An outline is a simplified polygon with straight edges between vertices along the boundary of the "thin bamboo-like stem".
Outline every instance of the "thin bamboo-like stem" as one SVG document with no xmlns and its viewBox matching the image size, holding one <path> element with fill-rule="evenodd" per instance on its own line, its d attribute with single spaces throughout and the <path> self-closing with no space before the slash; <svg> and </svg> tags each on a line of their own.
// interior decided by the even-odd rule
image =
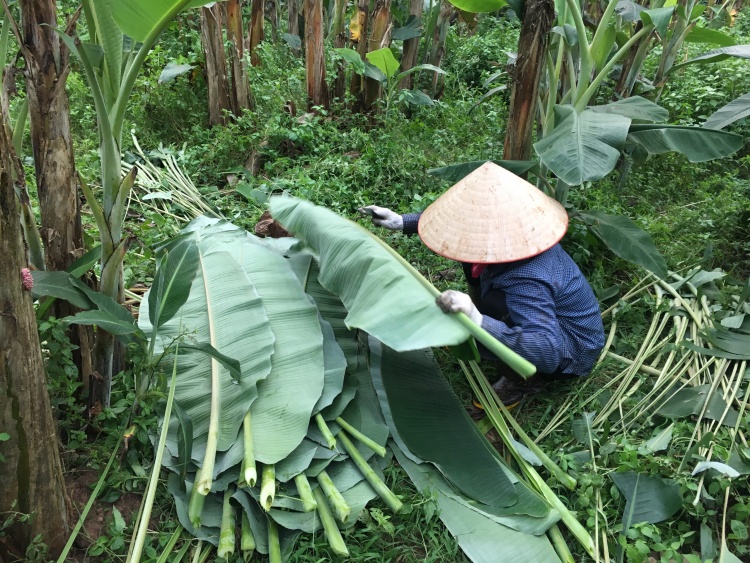
<svg viewBox="0 0 750 563">
<path fill-rule="evenodd" d="M 343 524 L 347 523 L 349 517 L 351 512 L 351 508 L 338 490 L 325 470 L 319 473 L 317 477 L 318 484 L 324 493 L 330 507 L 338 520 Z"/>
<path fill-rule="evenodd" d="M 317 507 L 317 503 L 313 494 L 309 481 L 304 473 L 301 473 L 294 477 L 294 481 L 300 496 L 300 500 L 302 501 L 304 512 L 312 512 Z"/>
<path fill-rule="evenodd" d="M 315 415 L 315 420 L 319 430 L 325 439 L 327 444 L 327 447 L 331 450 L 335 450 L 336 446 L 336 439 L 328 426 L 322 415 L 319 413 Z"/>
<path fill-rule="evenodd" d="M 384 457 L 386 453 L 385 447 L 381 446 L 352 426 L 340 417 L 338 417 L 334 420 L 353 437 L 366 446 L 378 455 Z"/>
<path fill-rule="evenodd" d="M 402 509 L 403 504 L 374 471 L 346 435 L 343 430 L 339 435 L 341 441 L 350 458 L 351 458 L 360 470 L 365 478 L 379 496 L 391 509 L 394 513 L 398 513 Z"/>
<path fill-rule="evenodd" d="M 349 553 L 336 523 L 328 505 L 324 494 L 320 488 L 316 488 L 314 492 L 317 506 L 317 513 L 323 526 L 324 532 L 331 548 L 334 553 L 343 557 L 348 557 Z"/>
<path fill-rule="evenodd" d="M 177 367 L 177 359 L 179 351 L 179 341 L 175 346 L 172 377 L 164 414 L 162 426 L 148 487 L 144 498 L 138 525 L 135 534 L 131 550 L 132 554 L 128 561 L 140 561 L 146 537 L 160 472 L 162 468 L 162 461 L 167 438 L 176 385 Z"/>
</svg>

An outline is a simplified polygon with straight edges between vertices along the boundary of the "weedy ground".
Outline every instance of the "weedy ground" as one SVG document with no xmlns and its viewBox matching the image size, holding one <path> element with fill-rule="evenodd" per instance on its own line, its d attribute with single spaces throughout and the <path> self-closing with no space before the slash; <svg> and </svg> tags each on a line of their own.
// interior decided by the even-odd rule
<svg viewBox="0 0 750 563">
<path fill-rule="evenodd" d="M 206 91 L 200 69 L 163 86 L 156 83 L 161 69 L 170 61 L 195 63 L 201 58 L 198 32 L 185 22 L 169 31 L 151 56 L 129 107 L 130 128 L 146 152 L 161 146 L 177 155 L 181 166 L 199 188 L 202 197 L 233 222 L 251 230 L 264 209 L 264 198 L 284 190 L 356 219 L 356 208 L 372 203 L 407 212 L 422 210 L 448 187 L 426 173 L 426 169 L 458 162 L 501 157 L 508 103 L 507 92 L 473 107 L 484 92 L 482 81 L 506 63 L 506 53 L 515 51 L 518 29 L 514 22 L 482 18 L 477 34 L 469 37 L 460 26 L 451 31 L 444 68 L 448 71 L 442 96 L 435 107 L 392 111 L 387 121 L 380 115 L 354 115 L 342 104 L 313 116 L 304 114 L 304 64 L 282 43 L 261 45 L 262 66 L 251 69 L 251 87 L 257 107 L 223 128 L 208 129 Z M 742 281 L 750 276 L 750 161 L 746 151 L 716 163 L 691 164 L 682 156 L 664 155 L 634 167 L 622 185 L 617 172 L 570 195 L 578 207 L 629 215 L 649 232 L 673 269 L 699 264 L 705 269 L 720 268 Z M 111 407 L 88 427 L 74 397 L 79 393 L 67 343 L 60 325 L 51 320 L 40 327 L 51 352 L 48 365 L 53 403 L 62 426 L 66 463 L 73 482 L 88 468 L 104 467 L 132 405 L 132 378 L 144 360 L 131 352 L 132 368 L 117 378 Z M 387 471 L 388 485 L 408 502 L 412 511 L 395 517 L 376 501 L 345 539 L 354 561 L 457 562 L 466 560 L 437 517 L 434 504 L 416 494 L 397 466 Z M 557 491 L 582 522 L 593 528 L 597 510 L 592 491 L 601 491 L 600 517 L 608 523 L 611 552 L 615 554 L 624 501 L 604 473 L 593 473 L 575 452 L 569 423 L 583 414 L 576 406 L 584 401 L 575 384 L 524 403 L 514 414 L 532 436 L 541 431 L 571 393 L 578 398 L 569 409 L 569 421 L 541 442 L 545 450 L 580 477 L 576 492 Z M 155 405 L 145 403 L 136 417 L 132 435 L 102 493 L 101 504 L 114 506 L 97 526 L 86 527 L 87 544 L 78 555 L 118 562 L 126 555 L 134 515 L 124 499 L 143 490 L 152 453 L 146 431 L 155 424 Z M 699 123 L 718 107 L 750 89 L 750 63 L 742 61 L 685 70 L 669 83 L 660 100 L 676 123 Z M 700 553 L 700 524 L 707 522 L 716 530 L 717 504 L 709 500 L 693 505 L 689 501 L 673 519 L 659 524 L 638 525 L 629 533 L 625 555 L 628 561 L 667 560 L 675 554 Z M 629 288 L 645 273 L 616 257 L 586 232 L 573 230 L 563 242 L 600 296 L 618 296 L 613 288 Z M 133 202 L 126 227 L 135 238 L 125 264 L 126 287 L 151 284 L 154 265 L 149 246 L 177 231 L 181 224 L 173 217 Z M 97 177 L 96 125 L 81 75 L 73 71 L 69 82 L 78 167 L 87 178 Z M 664 455 L 640 456 L 637 449 L 653 428 L 611 438 L 613 448 L 601 462 L 607 470 L 654 471 L 666 477 L 675 472 L 681 460 Z M 440 289 L 463 288 L 462 273 L 456 264 L 432 254 L 417 239 L 378 230 L 378 234 L 415 265 Z M 654 312 L 650 303 L 644 302 L 623 312 L 617 338 L 618 354 L 636 351 Z M 747 486 L 738 485 L 733 500 L 729 546 L 742 560 L 750 557 L 746 523 L 750 509 Z M 155 560 L 173 531 L 176 518 L 165 493 L 152 528 L 156 534 L 145 555 Z M 292 560 L 306 562 L 334 560 L 323 537 L 302 536 Z M 471 395 L 447 353 L 438 355 L 461 400 L 470 408 Z M 620 367 L 607 360 L 592 375 L 588 390 L 603 384 Z M 750 19 L 743 12 L 734 27 L 740 43 L 750 43 Z M 686 423 L 675 426 L 675 440 L 686 440 L 692 432 Z M 257 176 L 243 171 L 244 164 L 253 159 L 261 163 Z M 84 215 L 90 243 L 97 239 L 92 217 Z M 587 560 L 571 538 L 569 544 L 577 561 Z M 299 109 L 294 116 L 284 109 L 290 101 Z M 721 491 L 720 481 L 709 492 Z M 733 129 L 746 132 L 742 122 Z"/>
</svg>

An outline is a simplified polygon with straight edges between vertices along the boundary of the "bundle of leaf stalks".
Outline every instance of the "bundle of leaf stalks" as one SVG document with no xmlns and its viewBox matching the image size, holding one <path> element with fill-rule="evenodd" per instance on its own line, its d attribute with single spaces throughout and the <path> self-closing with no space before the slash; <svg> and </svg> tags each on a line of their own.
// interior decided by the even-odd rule
<svg viewBox="0 0 750 563">
<path fill-rule="evenodd" d="M 633 524 L 640 522 L 658 522 L 675 514 L 687 499 L 695 505 L 712 499 L 706 484 L 718 476 L 731 480 L 750 473 L 750 450 L 744 425 L 750 393 L 750 302 L 750 280 L 744 284 L 731 280 L 724 272 L 694 269 L 683 275 L 672 273 L 667 281 L 648 276 L 604 312 L 604 318 L 609 321 L 609 335 L 599 363 L 623 367 L 606 381 L 593 376 L 566 399 L 535 439 L 540 444 L 556 430 L 569 428 L 571 413 L 583 413 L 583 417 L 572 422 L 572 430 L 579 444 L 583 444 L 586 461 L 595 474 L 604 470 L 597 466 L 601 448 L 619 434 L 629 441 L 644 439 L 640 452 L 649 455 L 669 449 L 681 462 L 677 471 L 695 483 L 695 498 L 683 499 L 673 474 L 668 478 L 636 472 L 609 473 L 627 501 L 622 521 L 622 535 Z M 640 346 L 631 359 L 613 352 L 612 347 L 620 333 L 618 326 L 622 311 L 632 310 L 640 301 L 653 316 Z M 608 557 L 607 535 L 601 496 L 597 488 L 595 528 L 596 552 L 600 557 Z M 728 550 L 725 540 L 728 501 L 731 487 L 726 487 L 718 503 L 723 504 L 723 518 L 720 524 L 720 560 L 737 560 Z M 692 428 L 690 437 L 671 444 L 677 421 Z M 658 518 L 653 509 L 655 504 L 659 505 Z"/>
<path fill-rule="evenodd" d="M 180 522 L 189 533 L 218 547 L 218 556 L 227 558 L 238 549 L 247 554 L 255 550 L 275 561 L 284 560 L 299 533 L 324 531 L 333 552 L 345 556 L 348 552 L 343 538 L 369 502 L 379 496 L 396 515 L 404 505 L 383 482 L 382 470 L 393 452 L 418 488 L 436 499 L 443 520 L 472 561 L 522 560 L 545 561 L 572 560 L 554 524 L 562 517 L 591 551 L 591 540 L 520 453 L 517 458 L 530 485 L 517 474 L 485 439 L 447 383 L 427 347 L 458 343 L 470 335 L 459 322 L 439 311 L 432 295 L 418 283 L 410 294 L 409 282 L 392 288 L 377 277 L 412 276 L 369 232 L 329 212 L 287 197 L 276 208 L 286 227 L 299 232 L 317 221 L 315 213 L 328 212 L 325 231 L 303 238 L 309 247 L 294 239 L 260 239 L 225 222 L 199 218 L 163 247 L 154 285 L 140 307 L 139 326 L 150 338 L 151 353 L 173 367 L 165 418 L 157 449 L 157 461 L 170 471 L 168 486 L 174 497 Z M 366 283 L 378 284 L 394 296 L 370 295 Z M 372 251 L 353 256 L 347 246 L 372 244 Z M 412 351 L 397 351 L 382 342 L 387 339 L 412 346 Z M 389 299 L 399 299 L 397 319 L 391 317 Z M 569 486 L 572 480 L 549 462 L 559 479 Z M 529 446 L 548 460 L 524 434 Z M 416 315 L 421 329 L 409 324 Z M 459 335 L 445 343 L 445 333 Z M 508 432 L 509 446 L 518 446 Z M 151 480 L 158 479 L 158 465 Z"/>
</svg>

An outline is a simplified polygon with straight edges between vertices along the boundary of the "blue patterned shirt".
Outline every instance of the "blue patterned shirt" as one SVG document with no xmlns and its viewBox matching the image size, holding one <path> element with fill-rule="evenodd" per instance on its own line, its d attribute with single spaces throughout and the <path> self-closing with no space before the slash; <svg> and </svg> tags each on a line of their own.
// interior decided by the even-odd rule
<svg viewBox="0 0 750 563">
<path fill-rule="evenodd" d="M 560 245 L 556 245 L 536 256 L 519 262 L 491 265 L 485 269 L 480 278 L 482 298 L 493 288 L 503 291 L 510 323 L 504 322 L 487 316 L 483 316 L 482 327 L 512 350 L 535 364 L 539 373 L 555 373 L 589 375 L 606 341 L 599 305 L 594 292 L 576 264 Z M 405 233 L 414 235 L 420 214 L 403 215 Z"/>
</svg>

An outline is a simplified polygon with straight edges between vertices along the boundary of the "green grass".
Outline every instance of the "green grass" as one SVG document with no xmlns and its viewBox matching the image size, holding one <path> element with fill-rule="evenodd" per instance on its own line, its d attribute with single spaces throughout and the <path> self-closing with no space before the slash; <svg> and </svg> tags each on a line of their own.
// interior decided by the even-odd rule
<svg viewBox="0 0 750 563">
<path fill-rule="evenodd" d="M 469 112 L 483 91 L 481 81 L 506 62 L 503 50 L 514 51 L 518 26 L 483 18 L 478 33 L 470 38 L 452 32 L 445 67 L 448 71 L 445 93 L 436 107 L 393 113 L 387 123 L 377 116 L 361 116 L 337 106 L 326 115 L 304 118 L 304 65 L 286 47 L 267 44 L 260 49 L 264 65 L 251 71 L 251 87 L 259 108 L 223 128 L 208 129 L 204 80 L 199 71 L 164 86 L 155 82 L 167 61 L 194 62 L 201 57 L 195 27 L 187 17 L 166 34 L 137 85 L 127 116 L 145 152 L 163 145 L 185 150 L 183 166 L 207 199 L 237 224 L 251 230 L 263 210 L 263 205 L 247 199 L 228 183 L 228 174 L 241 168 L 252 154 L 261 160 L 259 175 L 240 178 L 248 187 L 268 193 L 286 191 L 356 219 L 356 208 L 373 202 L 402 212 L 421 211 L 448 187 L 426 173 L 429 168 L 464 161 L 501 157 L 508 97 L 498 96 Z M 651 234 L 672 269 L 705 259 L 704 268 L 720 267 L 741 280 L 750 276 L 750 182 L 746 152 L 728 160 L 697 165 L 675 155 L 655 157 L 633 169 L 623 187 L 618 189 L 618 172 L 570 194 L 578 207 L 629 215 Z M 678 473 L 680 448 L 661 456 L 641 456 L 637 450 L 656 428 L 652 422 L 630 434 L 610 437 L 596 475 L 571 437 L 571 422 L 584 414 L 578 405 L 622 368 L 608 359 L 592 374 L 587 389 L 574 382 L 523 404 L 513 413 L 531 436 L 537 435 L 572 396 L 564 425 L 540 442 L 544 450 L 580 479 L 575 493 L 555 489 L 583 523 L 593 528 L 598 490 L 603 505 L 599 515 L 609 523 L 611 554 L 615 554 L 624 499 L 606 476 L 609 471 L 631 469 L 675 476 L 688 494 L 691 480 Z M 459 562 L 467 561 L 438 519 L 433 502 L 418 495 L 399 467 L 386 470 L 387 483 L 412 509 L 395 517 L 378 501 L 369 506 L 362 520 L 344 536 L 352 561 Z M 91 463 L 103 466 L 131 409 L 133 373 L 141 368 L 137 356 L 133 367 L 116 379 L 112 405 L 89 430 L 88 443 L 80 429 L 83 421 L 70 415 L 73 386 L 67 355 L 56 355 L 48 362 L 53 400 L 64 423 L 68 468 Z M 750 67 L 743 61 L 719 67 L 696 67 L 675 77 L 661 98 L 675 122 L 698 123 L 718 104 L 715 90 L 721 90 L 721 104 L 750 89 Z M 700 524 L 706 522 L 715 529 L 721 512 L 716 501 L 686 505 L 678 517 L 661 524 L 636 526 L 628 535 L 626 561 L 644 561 L 650 552 L 700 552 Z M 631 287 L 644 273 L 615 256 L 584 231 L 575 227 L 563 241 L 599 293 L 613 286 Z M 148 431 L 154 429 L 156 401 L 151 397 L 133 419 L 134 433 L 121 467 L 110 476 L 103 494 L 109 501 L 128 491 L 142 491 L 152 454 Z M 140 214 L 127 222 L 127 228 L 136 238 L 125 262 L 126 286 L 152 283 L 153 265 L 149 246 L 174 233 L 178 223 L 150 210 L 132 209 Z M 88 178 L 98 177 L 95 122 L 81 77 L 74 71 L 69 81 L 73 129 L 79 170 Z M 418 238 L 376 231 L 440 289 L 463 289 L 462 269 L 426 249 Z M 624 307 L 614 351 L 629 357 L 639 347 L 654 311 L 645 303 Z M 172 533 L 175 517 L 164 489 L 158 505 L 159 518 L 146 551 L 147 560 L 155 560 Z M 95 545 L 103 561 L 121 561 L 127 549 L 119 540 L 131 537 L 132 521 L 125 530 L 114 520 Z M 334 560 L 323 537 L 301 536 L 291 560 L 310 563 Z M 468 406 L 472 396 L 457 366 L 446 352 L 438 351 L 438 359 L 462 401 Z M 746 523 L 750 509 L 747 486 L 736 483 L 729 520 Z M 750 554 L 746 527 L 731 523 L 729 544 L 741 560 Z M 53 353 L 65 342 L 54 324 L 43 328 Z M 685 442 L 693 429 L 685 423 L 675 426 L 675 444 Z M 747 44 L 747 18 L 739 16 L 736 31 Z M 281 109 L 288 100 L 300 108 L 294 117 Z M 568 537 L 577 562 L 587 560 Z M 708 493 L 718 495 L 726 483 L 719 481 Z M 85 215 L 89 233 L 95 238 L 91 219 Z M 743 133 L 744 124 L 733 127 Z"/>
</svg>

